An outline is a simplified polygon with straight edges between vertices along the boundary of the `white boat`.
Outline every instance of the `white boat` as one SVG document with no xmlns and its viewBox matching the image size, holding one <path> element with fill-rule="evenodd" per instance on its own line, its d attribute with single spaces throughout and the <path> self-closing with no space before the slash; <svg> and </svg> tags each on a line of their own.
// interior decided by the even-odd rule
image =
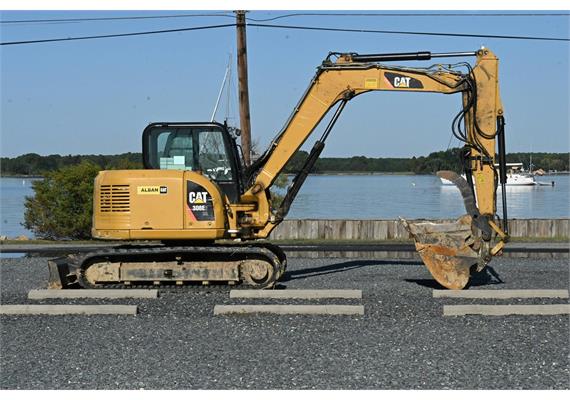
<svg viewBox="0 0 570 400">
<path fill-rule="evenodd" d="M 538 185 L 533 175 L 525 171 L 522 163 L 507 163 L 507 179 L 506 186 L 529 186 Z M 440 179 L 443 185 L 454 185 L 451 181 L 441 178 Z M 465 178 L 464 173 L 461 177 Z M 498 164 L 494 165 L 498 168 Z"/>
</svg>

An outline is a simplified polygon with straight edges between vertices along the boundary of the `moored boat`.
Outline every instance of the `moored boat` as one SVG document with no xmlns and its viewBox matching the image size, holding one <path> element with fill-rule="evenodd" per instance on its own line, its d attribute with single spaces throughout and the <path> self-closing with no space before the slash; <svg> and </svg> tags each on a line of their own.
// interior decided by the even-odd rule
<svg viewBox="0 0 570 400">
<path fill-rule="evenodd" d="M 535 176 L 529 173 L 530 172 L 525 171 L 522 163 L 507 163 L 507 179 L 506 186 L 531 186 L 540 184 L 535 180 Z M 441 178 L 440 179 L 443 185 L 454 185 L 451 181 Z M 462 177 L 465 178 L 465 174 L 462 174 Z"/>
</svg>

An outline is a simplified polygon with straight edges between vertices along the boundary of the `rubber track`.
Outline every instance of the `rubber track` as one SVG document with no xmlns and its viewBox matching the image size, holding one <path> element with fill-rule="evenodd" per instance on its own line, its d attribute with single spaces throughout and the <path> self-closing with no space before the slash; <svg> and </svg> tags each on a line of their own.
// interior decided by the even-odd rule
<svg viewBox="0 0 570 400">
<path fill-rule="evenodd" d="M 78 276 L 78 281 L 81 286 L 91 288 L 148 288 L 173 289 L 177 291 L 181 289 L 200 287 L 222 287 L 226 289 L 235 285 L 221 284 L 214 280 L 212 285 L 191 284 L 177 285 L 168 283 L 159 285 L 136 283 L 131 285 L 117 284 L 91 284 L 84 277 L 84 273 L 90 265 L 101 260 L 124 261 L 131 260 L 133 256 L 142 257 L 148 256 L 149 263 L 157 256 L 171 255 L 173 256 L 195 254 L 210 256 L 216 261 L 223 260 L 224 256 L 234 256 L 238 254 L 243 255 L 242 259 L 263 259 L 271 263 L 273 267 L 273 273 L 271 279 L 263 285 L 255 286 L 257 288 L 271 287 L 285 271 L 286 265 L 286 258 L 284 252 L 277 246 L 268 243 L 264 244 L 226 245 L 202 246 L 179 246 L 173 247 L 151 246 L 127 246 L 119 248 L 100 250 L 83 254 L 76 254 L 68 257 L 70 270 L 75 270 Z"/>
</svg>

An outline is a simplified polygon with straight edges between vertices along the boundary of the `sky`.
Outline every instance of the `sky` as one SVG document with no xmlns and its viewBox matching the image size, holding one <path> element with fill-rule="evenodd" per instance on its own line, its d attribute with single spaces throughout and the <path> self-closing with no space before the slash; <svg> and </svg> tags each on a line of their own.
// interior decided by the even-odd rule
<svg viewBox="0 0 570 400">
<path fill-rule="evenodd" d="M 220 122 L 228 115 L 230 124 L 238 125 L 236 86 L 235 27 L 220 29 L 129 37 L 0 47 L 0 155 L 12 157 L 27 153 L 50 154 L 113 154 L 141 151 L 141 134 L 147 123 L 163 121 L 209 121 L 229 59 L 232 65 L 231 102 L 224 93 L 217 116 Z M 325 32 L 247 27 L 252 136 L 262 150 L 280 130 L 310 82 L 316 68 L 330 51 L 366 53 L 474 51 L 485 45 L 500 57 L 500 85 L 506 120 L 507 152 L 570 152 L 569 105 L 569 42 Z M 451 141 L 451 121 L 460 108 L 460 95 L 374 92 L 357 97 L 349 103 L 328 140 L 323 157 L 407 157 L 424 155 L 458 145 L 455 139 Z M 442 17 L 438 16 L 416 17 L 299 16 L 268 22 L 281 24 L 366 29 L 559 37 L 570 38 L 569 17 Z M 1 42 L 182 28 L 235 22 L 231 17 L 210 17 L 45 23 L 0 24 Z M 144 15 L 201 14 L 205 11 L 4 11 L 0 20 L 110 17 Z M 290 11 L 251 11 L 248 18 L 268 18 L 283 15 Z M 429 66 L 432 60 L 407 64 L 417 66 Z M 434 60 L 434 62 L 457 62 L 461 59 Z M 303 148 L 310 147 L 317 137 L 312 137 Z"/>
</svg>

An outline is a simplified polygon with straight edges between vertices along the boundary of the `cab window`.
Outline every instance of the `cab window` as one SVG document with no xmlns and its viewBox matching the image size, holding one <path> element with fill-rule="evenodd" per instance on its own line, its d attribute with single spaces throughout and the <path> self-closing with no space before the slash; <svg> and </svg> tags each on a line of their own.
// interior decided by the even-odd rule
<svg viewBox="0 0 570 400">
<path fill-rule="evenodd" d="M 191 127 L 163 127 L 157 126 L 151 128 L 144 136 L 146 154 L 144 154 L 146 164 L 151 168 L 156 169 L 187 170 L 199 172 L 216 181 L 234 181 L 234 174 L 222 131 L 217 126 Z"/>
</svg>

